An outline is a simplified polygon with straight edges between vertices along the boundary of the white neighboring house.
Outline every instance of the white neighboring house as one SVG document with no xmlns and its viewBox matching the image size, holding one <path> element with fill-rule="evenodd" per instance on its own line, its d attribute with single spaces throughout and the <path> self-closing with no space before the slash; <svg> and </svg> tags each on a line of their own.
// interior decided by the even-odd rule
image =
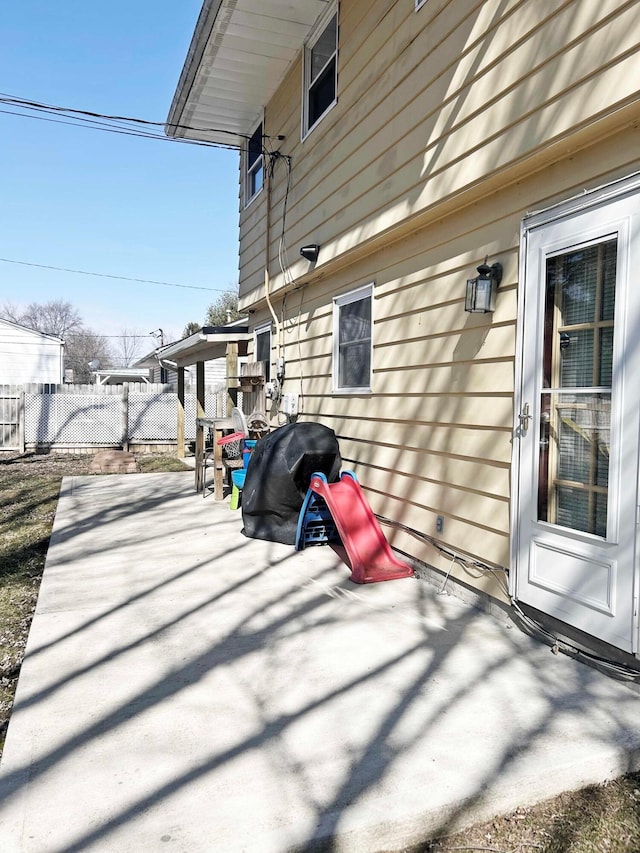
<svg viewBox="0 0 640 853">
<path fill-rule="evenodd" d="M 39 332 L 4 319 L 0 319 L 0 385 L 21 385 L 32 383 L 62 384 L 64 375 L 64 341 L 59 338 Z"/>
<path fill-rule="evenodd" d="M 177 366 L 173 362 L 162 358 L 161 349 L 156 349 L 135 362 L 134 368 L 148 368 L 151 382 L 169 385 L 175 391 L 177 387 Z M 205 362 L 205 387 L 210 388 L 223 389 L 226 385 L 226 358 L 218 358 Z M 185 368 L 185 388 L 190 389 L 195 389 L 196 381 L 196 375 L 195 364 Z M 239 359 L 239 364 L 246 360 L 245 356 Z"/>
<path fill-rule="evenodd" d="M 174 363 L 163 360 L 161 354 L 163 348 L 156 348 L 134 362 L 133 367 L 139 369 L 148 369 L 151 382 L 170 386 L 174 392 L 177 388 L 177 378 L 176 367 Z M 195 387 L 195 370 L 192 377 L 190 371 L 185 371 L 185 383 L 187 388 L 191 388 L 192 383 Z"/>
</svg>

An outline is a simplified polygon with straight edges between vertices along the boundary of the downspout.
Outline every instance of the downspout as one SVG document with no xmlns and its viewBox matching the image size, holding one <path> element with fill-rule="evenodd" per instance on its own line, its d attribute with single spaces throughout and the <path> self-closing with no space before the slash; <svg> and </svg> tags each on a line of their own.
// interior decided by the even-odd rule
<svg viewBox="0 0 640 853">
<path fill-rule="evenodd" d="M 161 367 L 167 367 L 174 370 L 177 370 L 177 363 L 161 357 L 157 357 L 159 363 Z"/>
</svg>

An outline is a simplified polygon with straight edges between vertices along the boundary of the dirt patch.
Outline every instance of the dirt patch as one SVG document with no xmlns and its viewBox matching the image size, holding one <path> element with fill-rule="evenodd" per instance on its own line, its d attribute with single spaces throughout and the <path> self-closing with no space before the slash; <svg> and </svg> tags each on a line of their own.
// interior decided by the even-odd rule
<svg viewBox="0 0 640 853">
<path fill-rule="evenodd" d="M 42 475 L 52 475 L 67 476 L 88 474 L 90 465 L 94 454 L 87 454 L 75 455 L 59 453 L 55 454 L 42 454 L 30 453 L 22 454 L 10 452 L 0 454 L 0 471 L 8 473 L 15 470 L 19 467 L 23 473 L 19 476 Z"/>
<path fill-rule="evenodd" d="M 510 814 L 444 837 L 405 849 L 404 853 L 452 853 L 456 851 L 485 851 L 489 853 L 525 853 L 532 850 L 541 853 L 638 853 L 640 849 L 640 774 L 632 774 L 609 783 L 563 794 L 531 807 L 522 807 Z"/>
</svg>

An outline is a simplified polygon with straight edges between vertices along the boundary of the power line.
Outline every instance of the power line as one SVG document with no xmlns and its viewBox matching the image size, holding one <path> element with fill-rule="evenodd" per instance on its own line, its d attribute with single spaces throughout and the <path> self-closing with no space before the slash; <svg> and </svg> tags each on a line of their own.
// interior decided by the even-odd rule
<svg viewBox="0 0 640 853">
<path fill-rule="evenodd" d="M 212 292 L 227 292 L 231 288 L 213 288 L 201 286 L 197 286 L 138 278 L 73 269 L 12 259 L 0 258 L 0 262 L 15 264 L 50 270 L 61 271 L 69 273 L 134 282 L 151 284 L 163 286 Z"/>
<path fill-rule="evenodd" d="M 183 129 L 222 133 L 234 136 L 238 135 L 245 136 L 232 131 L 217 128 L 197 127 L 189 125 L 148 120 L 140 118 L 105 114 L 93 111 L 80 110 L 53 105 L 21 98 L 5 93 L 0 93 L 0 102 L 11 104 L 29 109 L 33 109 L 71 114 L 94 119 L 97 118 L 112 121 L 127 122 L 156 127 L 170 127 L 178 129 Z"/>
<path fill-rule="evenodd" d="M 182 143 L 239 150 L 241 146 L 234 142 L 227 143 L 188 139 L 181 137 L 169 137 L 164 134 L 164 128 L 172 128 L 178 130 L 188 130 L 201 133 L 214 133 L 249 140 L 250 136 L 222 128 L 202 127 L 173 123 L 168 123 L 131 117 L 104 114 L 97 112 L 63 107 L 30 100 L 0 92 L 0 102 L 14 108 L 14 110 L 0 109 L 0 113 L 23 117 L 122 134 Z M 61 116 L 67 121 L 55 118 L 46 118 L 41 115 L 31 115 L 30 112 L 44 113 L 48 115 Z M 27 112 L 16 112 L 15 109 L 23 110 Z"/>
<path fill-rule="evenodd" d="M 45 118 L 44 116 L 30 115 L 8 110 L 0 109 L 0 113 L 25 118 L 87 129 L 99 130 L 104 132 L 141 138 L 153 139 L 170 143 L 179 143 L 226 150 L 240 150 L 239 146 L 232 144 L 175 137 L 168 137 L 160 133 L 146 133 L 141 131 L 95 126 L 94 124 L 50 118 Z"/>
</svg>

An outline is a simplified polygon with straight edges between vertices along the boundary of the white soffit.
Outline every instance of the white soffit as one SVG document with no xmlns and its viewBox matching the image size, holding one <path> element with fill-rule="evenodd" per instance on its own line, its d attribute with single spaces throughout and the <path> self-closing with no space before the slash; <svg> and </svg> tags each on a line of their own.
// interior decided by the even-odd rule
<svg viewBox="0 0 640 853">
<path fill-rule="evenodd" d="M 241 332 L 230 327 L 220 327 L 214 332 L 206 332 L 204 329 L 180 341 L 175 342 L 162 348 L 161 358 L 174 361 L 180 366 L 187 366 L 198 362 L 225 356 L 227 345 L 233 343 L 247 342 L 253 339 L 253 333 Z"/>
<path fill-rule="evenodd" d="M 171 107 L 165 130 L 167 135 L 192 139 L 239 145 L 251 134 L 262 116 L 263 110 L 280 84 L 317 20 L 333 0 L 205 0 L 197 24 Z"/>
</svg>

